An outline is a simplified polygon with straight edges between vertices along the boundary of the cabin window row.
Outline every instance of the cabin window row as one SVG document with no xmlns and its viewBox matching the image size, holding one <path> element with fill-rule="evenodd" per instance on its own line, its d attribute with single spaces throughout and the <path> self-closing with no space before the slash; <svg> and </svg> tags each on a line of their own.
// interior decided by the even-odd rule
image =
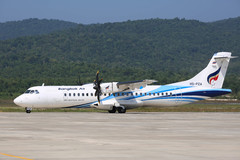
<svg viewBox="0 0 240 160">
<path fill-rule="evenodd" d="M 68 93 L 69 98 L 71 96 L 93 96 L 93 93 Z M 64 93 L 64 96 L 67 96 L 67 93 Z"/>
<path fill-rule="evenodd" d="M 132 93 L 113 93 L 113 96 L 135 96 L 133 95 L 138 96 L 144 96 L 142 95 L 148 96 L 146 95 L 153 96 L 162 96 L 166 95 L 166 96 L 170 95 L 171 97 L 172 93 L 170 92 L 171 93 L 165 92 L 161 92 L 163 93 L 134 93 L 136 94 Z"/>
<path fill-rule="evenodd" d="M 172 95 L 171 91 L 170 93 L 166 92 L 161 92 L 163 93 L 134 93 L 136 94 L 132 93 L 113 93 L 112 95 L 115 96 L 135 96 L 133 95 L 138 96 L 144 96 L 142 95 L 148 96 L 146 95 L 153 96 L 170 96 L 168 95 L 172 96 Z M 68 92 L 68 96 L 66 92 L 65 94 L 64 92 L 64 96 L 67 96 L 71 97 L 72 96 L 76 97 L 74 96 L 94 96 L 94 94 L 92 93 L 69 93 Z M 105 94 L 104 92 L 103 96 L 107 96 L 106 92 Z M 110 96 L 111 94 L 112 93 L 108 93 L 108 96 Z"/>
</svg>

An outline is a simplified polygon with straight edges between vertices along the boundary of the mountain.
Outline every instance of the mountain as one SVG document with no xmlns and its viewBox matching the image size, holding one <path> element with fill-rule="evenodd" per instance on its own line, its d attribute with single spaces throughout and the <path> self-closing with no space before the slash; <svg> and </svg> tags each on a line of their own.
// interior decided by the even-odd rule
<svg viewBox="0 0 240 160">
<path fill-rule="evenodd" d="M 20 21 L 12 21 L 4 23 L 0 23 L 0 40 L 4 40 L 11 39 L 23 36 L 29 36 L 36 35 L 47 34 L 56 31 L 72 28 L 76 27 L 78 25 L 75 23 L 57 20 L 50 20 L 44 19 L 40 20 L 36 18 L 30 18 L 32 19 L 28 19 Z"/>
<path fill-rule="evenodd" d="M 47 84 L 75 84 L 79 75 L 83 82 L 92 82 L 95 77 L 96 70 L 100 70 L 101 75 L 105 81 L 118 81 L 135 80 L 149 78 L 158 80 L 160 84 L 169 83 L 189 78 L 204 68 L 207 64 L 214 53 L 221 51 L 225 51 L 232 52 L 234 56 L 240 56 L 240 17 L 209 23 L 200 22 L 195 20 L 176 19 L 153 19 L 100 24 L 83 25 L 79 25 L 74 28 L 48 34 L 37 36 L 22 37 L 10 40 L 0 41 L 0 82 L 2 85 L 0 92 L 7 90 L 10 92 L 21 92 L 23 89 L 33 85 L 40 85 L 43 81 Z M 236 86 L 234 92 L 239 93 L 240 64 L 240 58 L 231 61 L 228 74 L 226 81 L 227 87 L 232 85 Z"/>
</svg>

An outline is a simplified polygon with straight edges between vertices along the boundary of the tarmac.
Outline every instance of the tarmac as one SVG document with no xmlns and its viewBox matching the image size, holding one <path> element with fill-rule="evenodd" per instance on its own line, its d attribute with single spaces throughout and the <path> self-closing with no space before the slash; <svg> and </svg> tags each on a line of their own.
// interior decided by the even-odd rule
<svg viewBox="0 0 240 160">
<path fill-rule="evenodd" d="M 167 113 L 163 112 L 157 113 L 129 113 L 123 114 L 68 112 L 62 113 L 58 112 L 34 112 L 30 114 L 22 113 L 12 113 L 0 112 L 0 160 L 32 160 L 82 160 L 158 160 L 240 160 L 240 113 L 199 113 L 194 112 L 184 113 Z"/>
</svg>

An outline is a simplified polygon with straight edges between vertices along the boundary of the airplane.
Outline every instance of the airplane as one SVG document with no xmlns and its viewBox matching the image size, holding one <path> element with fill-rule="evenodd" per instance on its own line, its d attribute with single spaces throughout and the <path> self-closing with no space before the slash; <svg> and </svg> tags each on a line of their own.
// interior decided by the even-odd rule
<svg viewBox="0 0 240 160">
<path fill-rule="evenodd" d="M 188 80 L 165 85 L 149 85 L 157 81 L 148 79 L 135 81 L 121 82 L 114 82 L 102 83 L 102 79 L 99 78 L 99 72 L 97 72 L 95 81 L 92 83 L 75 86 L 44 86 L 46 85 L 32 87 L 26 90 L 26 92 L 14 99 L 14 103 L 19 106 L 25 107 L 26 113 L 30 113 L 33 108 L 77 108 L 92 107 L 108 111 L 110 113 L 114 113 L 118 110 L 118 113 L 125 113 L 127 109 L 130 109 L 140 107 L 147 107 L 154 106 L 158 107 L 169 106 L 176 106 L 183 105 L 206 99 L 213 97 L 231 93 L 231 89 L 222 89 L 222 87 L 228 66 L 230 59 L 235 57 L 231 56 L 231 52 L 219 52 L 214 54 L 206 68 L 192 78 Z"/>
</svg>

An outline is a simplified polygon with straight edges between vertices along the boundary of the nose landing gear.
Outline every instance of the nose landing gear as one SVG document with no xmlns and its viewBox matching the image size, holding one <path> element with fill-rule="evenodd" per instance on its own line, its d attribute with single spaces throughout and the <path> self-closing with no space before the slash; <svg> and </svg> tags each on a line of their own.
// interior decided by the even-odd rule
<svg viewBox="0 0 240 160">
<path fill-rule="evenodd" d="M 26 114 L 27 113 L 31 113 L 32 109 L 33 108 L 27 107 L 25 107 Z"/>
</svg>

